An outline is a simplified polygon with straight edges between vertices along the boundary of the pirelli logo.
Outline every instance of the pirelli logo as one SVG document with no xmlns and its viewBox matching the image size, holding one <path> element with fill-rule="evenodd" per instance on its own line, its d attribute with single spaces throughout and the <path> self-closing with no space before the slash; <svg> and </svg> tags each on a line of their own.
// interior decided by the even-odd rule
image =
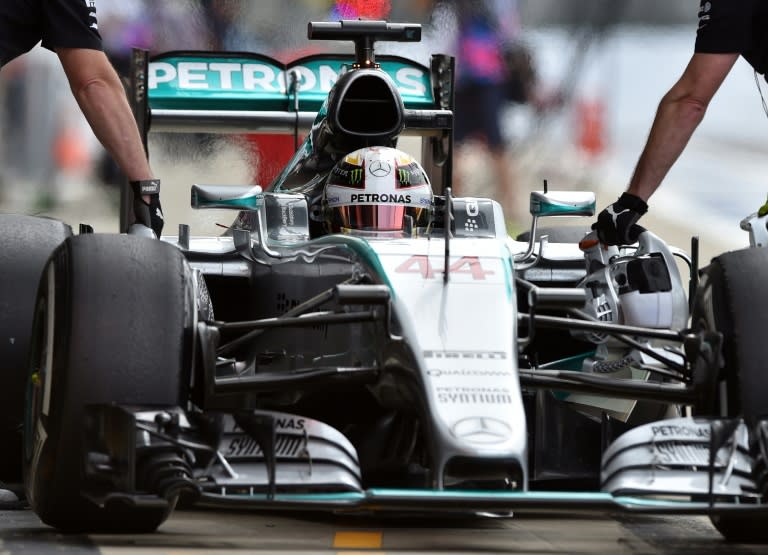
<svg viewBox="0 0 768 555">
<path fill-rule="evenodd" d="M 448 351 L 426 350 L 423 353 L 425 358 L 452 359 L 494 360 L 502 360 L 506 359 L 506 353 L 502 351 Z"/>
</svg>

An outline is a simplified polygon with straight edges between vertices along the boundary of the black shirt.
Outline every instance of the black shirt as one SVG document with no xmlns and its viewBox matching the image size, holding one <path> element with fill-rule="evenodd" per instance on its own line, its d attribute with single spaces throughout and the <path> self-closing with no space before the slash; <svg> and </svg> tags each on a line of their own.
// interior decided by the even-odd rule
<svg viewBox="0 0 768 555">
<path fill-rule="evenodd" d="M 701 0 L 699 15 L 699 23 L 695 51 L 701 53 L 739 53 L 760 73 L 765 74 L 768 67 L 768 0 Z"/>
<path fill-rule="evenodd" d="M 69 48 L 84 48 L 102 50 L 102 46 L 96 16 L 95 0 L 0 0 L 0 66 L 28 51 L 41 41 L 43 47 L 53 50 L 58 47 Z"/>
</svg>

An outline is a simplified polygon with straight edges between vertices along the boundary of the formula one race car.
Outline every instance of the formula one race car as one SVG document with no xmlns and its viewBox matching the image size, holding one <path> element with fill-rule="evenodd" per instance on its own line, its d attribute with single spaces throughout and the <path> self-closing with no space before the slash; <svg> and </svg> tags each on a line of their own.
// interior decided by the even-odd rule
<svg viewBox="0 0 768 555">
<path fill-rule="evenodd" d="M 353 512 L 466 513 L 587 509 L 708 515 L 727 539 L 766 541 L 766 490 L 768 383 L 762 368 L 768 354 L 764 338 L 768 292 L 759 277 L 768 266 L 768 251 L 757 247 L 722 255 L 700 272 L 696 261 L 646 230 L 634 247 L 603 247 L 585 226 L 539 228 L 541 217 L 594 215 L 593 193 L 542 191 L 531 193 L 532 229 L 518 238 L 509 238 L 500 204 L 490 199 L 451 196 L 453 61 L 436 55 L 428 68 L 403 58 L 374 56 L 376 41 L 419 41 L 420 26 L 369 21 L 310 23 L 309 38 L 354 41 L 356 57 L 314 56 L 286 65 L 262 56 L 224 53 L 174 52 L 148 60 L 145 52 L 135 52 L 132 100 L 142 132 L 294 132 L 306 138 L 278 176 L 267 187 L 191 184 L 192 207 L 235 209 L 236 217 L 223 235 L 193 236 L 186 225 L 159 240 L 128 234 L 73 233 L 64 223 L 23 216 L 0 216 L 2 284 L 0 306 L 9 308 L 0 324 L 0 391 L 15 391 L 3 414 L 3 445 L 15 446 L 14 425 L 23 418 L 23 444 L 17 445 L 29 504 L 44 522 L 64 530 L 152 531 L 164 521 L 180 499 L 188 504 Z M 397 141 L 409 135 L 420 139 L 420 152 L 405 152 Z M 132 226 L 124 210 L 122 228 Z"/>
</svg>

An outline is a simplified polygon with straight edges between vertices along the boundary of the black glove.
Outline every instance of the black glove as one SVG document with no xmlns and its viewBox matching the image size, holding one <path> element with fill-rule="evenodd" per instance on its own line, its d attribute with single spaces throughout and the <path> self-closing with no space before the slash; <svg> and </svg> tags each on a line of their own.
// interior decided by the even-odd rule
<svg viewBox="0 0 768 555">
<path fill-rule="evenodd" d="M 647 212 L 648 206 L 646 202 L 634 195 L 624 192 L 617 201 L 600 212 L 597 222 L 592 225 L 592 229 L 597 231 L 599 240 L 606 245 L 629 245 L 635 243 L 639 235 L 646 229 L 636 223 Z"/>
<path fill-rule="evenodd" d="M 160 184 L 160 179 L 151 179 L 153 180 L 134 181 L 130 182 L 134 196 L 134 214 L 137 222 L 142 224 L 152 229 L 157 237 L 160 238 L 164 224 L 164 218 L 159 198 Z M 150 203 L 145 202 L 142 197 L 144 195 L 150 195 Z"/>
</svg>

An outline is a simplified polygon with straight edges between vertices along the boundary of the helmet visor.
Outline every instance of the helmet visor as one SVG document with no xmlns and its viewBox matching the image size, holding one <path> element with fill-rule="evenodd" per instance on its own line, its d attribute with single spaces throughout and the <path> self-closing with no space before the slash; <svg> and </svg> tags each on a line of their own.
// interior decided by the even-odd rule
<svg viewBox="0 0 768 555">
<path fill-rule="evenodd" d="M 340 206 L 334 208 L 338 217 L 337 221 L 341 228 L 368 231 L 402 231 L 407 227 L 406 216 L 412 223 L 419 220 L 419 216 L 423 209 L 405 206 L 389 204 L 385 205 L 354 205 Z"/>
<path fill-rule="evenodd" d="M 395 231 L 403 229 L 406 207 L 394 205 L 351 205 L 337 208 L 340 218 L 341 227 L 345 228 L 359 230 L 382 231 Z"/>
</svg>

